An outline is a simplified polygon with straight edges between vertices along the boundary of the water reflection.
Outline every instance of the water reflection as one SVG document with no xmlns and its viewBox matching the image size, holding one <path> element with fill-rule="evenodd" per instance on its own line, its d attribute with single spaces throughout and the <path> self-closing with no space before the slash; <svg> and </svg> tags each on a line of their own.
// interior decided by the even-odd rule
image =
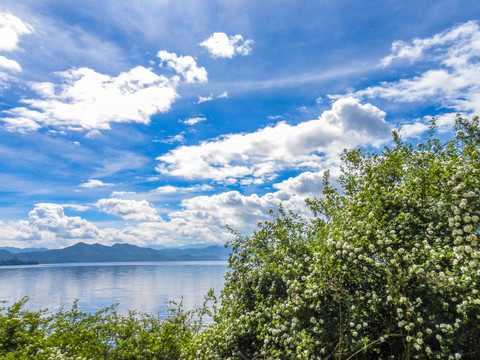
<svg viewBox="0 0 480 360">
<path fill-rule="evenodd" d="M 26 307 L 32 310 L 47 308 L 51 311 L 56 311 L 63 306 L 68 309 L 77 297 L 79 301 L 80 310 L 91 312 L 100 310 L 114 303 L 119 303 L 117 309 L 119 313 L 126 314 L 129 309 L 154 314 L 166 315 L 165 299 L 179 301 L 183 298 L 184 309 L 191 309 L 202 305 L 205 294 L 213 287 L 217 296 L 223 286 L 223 277 L 227 269 L 226 262 L 146 262 L 140 263 L 62 264 L 14 267 L 0 267 L 0 300 L 6 300 L 10 304 L 26 295 L 31 297 Z"/>
</svg>

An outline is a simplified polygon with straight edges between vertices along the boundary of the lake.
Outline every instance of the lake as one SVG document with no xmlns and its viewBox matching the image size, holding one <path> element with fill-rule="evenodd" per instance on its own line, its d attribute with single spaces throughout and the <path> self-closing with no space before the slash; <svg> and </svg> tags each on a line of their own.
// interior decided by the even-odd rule
<svg viewBox="0 0 480 360">
<path fill-rule="evenodd" d="M 227 268 L 227 262 L 219 261 L 194 261 L 192 262 L 152 262 L 130 263 L 94 263 L 72 264 L 47 264 L 24 266 L 0 266 L 0 300 L 5 300 L 10 304 L 26 295 L 30 298 L 26 305 L 26 309 L 35 310 L 47 308 L 51 311 L 59 310 L 63 306 L 68 310 L 75 299 L 79 299 L 79 308 L 84 311 L 94 312 L 118 302 L 117 312 L 125 315 L 130 309 L 153 314 L 166 315 L 165 299 L 179 301 L 183 298 L 184 309 L 189 310 L 202 305 L 206 293 L 213 287 L 217 296 L 223 287 L 224 278 Z"/>
</svg>

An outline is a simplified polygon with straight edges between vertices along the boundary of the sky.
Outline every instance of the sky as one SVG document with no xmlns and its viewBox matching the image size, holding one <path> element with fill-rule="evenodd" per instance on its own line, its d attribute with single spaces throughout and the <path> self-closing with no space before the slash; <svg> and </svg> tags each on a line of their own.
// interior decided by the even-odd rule
<svg viewBox="0 0 480 360">
<path fill-rule="evenodd" d="M 391 130 L 400 130 L 404 139 L 417 143 L 426 135 L 431 117 L 436 116 L 441 137 L 449 138 L 456 112 L 469 117 L 480 113 L 480 4 L 479 0 L 395 1 L 391 0 L 245 1 L 137 0 L 133 1 L 2 0 L 0 7 L 0 246 L 61 248 L 82 241 L 88 243 L 180 246 L 197 243 L 223 243 L 233 238 L 226 224 L 247 236 L 280 205 L 309 216 L 303 200 L 321 196 L 323 172 L 330 170 L 334 181 L 338 176 L 343 149 L 361 148 L 378 152 L 391 143 Z"/>
</svg>

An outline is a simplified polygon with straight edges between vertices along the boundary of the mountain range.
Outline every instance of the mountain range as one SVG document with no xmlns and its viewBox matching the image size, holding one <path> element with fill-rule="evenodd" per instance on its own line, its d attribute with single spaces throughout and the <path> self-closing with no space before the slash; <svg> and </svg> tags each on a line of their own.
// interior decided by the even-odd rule
<svg viewBox="0 0 480 360">
<path fill-rule="evenodd" d="M 27 251 L 30 249 L 22 249 L 22 251 L 15 251 L 21 249 L 9 248 L 0 248 L 0 260 L 8 260 L 15 257 L 21 261 L 37 261 L 40 263 L 75 263 L 98 262 L 129 262 L 152 261 L 223 261 L 228 260 L 230 250 L 224 246 L 216 245 L 207 246 L 202 248 L 164 248 L 158 249 L 146 248 L 128 244 L 115 244 L 111 246 L 107 246 L 99 244 L 87 244 L 80 242 L 72 246 L 60 249 L 31 249 L 34 251 Z"/>
</svg>

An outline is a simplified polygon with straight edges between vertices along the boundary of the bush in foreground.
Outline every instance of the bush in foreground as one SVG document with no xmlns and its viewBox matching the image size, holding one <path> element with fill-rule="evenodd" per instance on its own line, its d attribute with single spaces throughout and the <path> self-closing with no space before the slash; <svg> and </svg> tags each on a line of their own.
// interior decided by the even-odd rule
<svg viewBox="0 0 480 360">
<path fill-rule="evenodd" d="M 76 301 L 70 310 L 50 314 L 45 311 L 30 311 L 23 309 L 27 298 L 20 301 L 6 308 L 0 308 L 0 359 L 31 359 L 60 360 L 107 359 L 111 360 L 160 359 L 168 360 L 181 358 L 181 350 L 188 345 L 193 335 L 200 330 L 202 311 L 183 312 L 181 304 L 168 303 L 170 316 L 164 319 L 156 316 L 131 311 L 127 316 L 118 315 L 114 306 L 101 310 L 93 315 L 79 310 Z"/>
<path fill-rule="evenodd" d="M 480 129 L 477 117 L 470 121 L 457 117 L 455 139 L 444 144 L 434 138 L 435 124 L 433 120 L 429 135 L 424 144 L 413 145 L 405 142 L 394 132 L 395 147 L 384 150 L 381 154 L 366 154 L 356 149 L 345 153 L 341 194 L 330 185 L 327 173 L 322 199 L 307 201 L 315 216 L 310 222 L 293 214 L 282 210 L 250 237 L 238 236 L 232 244 L 233 252 L 215 324 L 196 336 L 184 355 L 194 359 L 480 359 L 480 250 L 479 246 L 480 186 Z"/>
</svg>

